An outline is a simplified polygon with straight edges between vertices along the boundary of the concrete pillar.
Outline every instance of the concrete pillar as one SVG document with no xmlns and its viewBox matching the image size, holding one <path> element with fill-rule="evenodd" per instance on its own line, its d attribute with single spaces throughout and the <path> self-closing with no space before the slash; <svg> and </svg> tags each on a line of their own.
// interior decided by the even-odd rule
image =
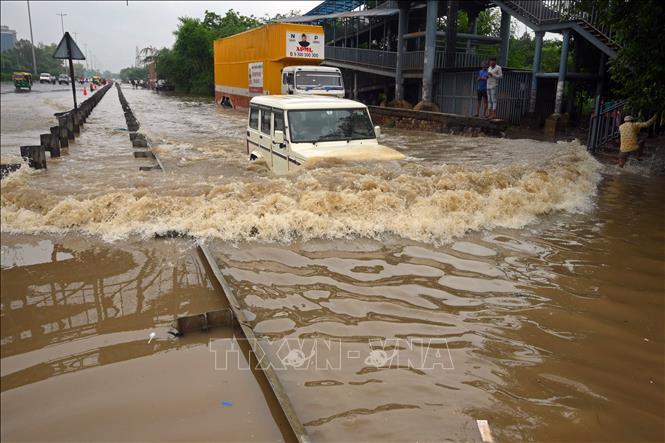
<svg viewBox="0 0 665 443">
<path fill-rule="evenodd" d="M 570 31 L 566 29 L 562 31 L 562 47 L 560 59 L 560 64 L 558 74 L 554 114 L 561 114 L 564 88 L 565 76 L 566 78 L 567 61 L 569 46 Z"/>
<path fill-rule="evenodd" d="M 531 88 L 529 107 L 529 112 L 531 113 L 535 112 L 537 95 L 537 75 L 540 71 L 542 48 L 543 39 L 544 33 L 543 31 L 535 31 L 535 46 L 532 71 Z"/>
<path fill-rule="evenodd" d="M 507 64 L 509 47 L 510 31 L 510 23 L 511 19 L 511 15 L 502 10 L 501 15 L 500 36 L 501 40 L 500 49 L 500 53 L 498 63 L 500 66 L 505 67 Z"/>
<path fill-rule="evenodd" d="M 478 13 L 474 13 L 469 15 L 469 26 L 468 33 L 475 35 L 477 35 L 477 23 Z M 466 52 L 471 54 L 472 50 L 472 45 L 471 40 L 467 40 L 466 47 Z"/>
<path fill-rule="evenodd" d="M 397 48 L 396 73 L 395 82 L 395 100 L 403 100 L 404 96 L 403 83 L 403 72 L 402 57 L 405 52 L 405 48 L 406 42 L 402 35 L 408 32 L 408 8 L 401 4 L 400 3 L 398 25 Z"/>
<path fill-rule="evenodd" d="M 457 26 L 458 4 L 458 0 L 448 0 L 446 14 L 447 18 L 446 41 L 445 66 L 450 68 L 455 67 L 456 44 L 457 38 Z"/>
<path fill-rule="evenodd" d="M 436 51 L 438 4 L 438 0 L 427 0 L 426 24 L 425 37 L 424 65 L 423 69 L 422 90 L 422 100 L 432 102 L 433 80 L 433 74 L 435 65 Z"/>
</svg>

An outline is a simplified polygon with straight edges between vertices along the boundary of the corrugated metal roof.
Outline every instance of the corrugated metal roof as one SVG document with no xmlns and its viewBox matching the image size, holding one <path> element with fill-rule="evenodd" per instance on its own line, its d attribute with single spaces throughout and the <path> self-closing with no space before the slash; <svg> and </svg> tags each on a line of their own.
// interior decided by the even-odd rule
<svg viewBox="0 0 665 443">
<path fill-rule="evenodd" d="M 342 12 L 351 11 L 355 9 L 364 2 L 361 0 L 326 0 L 321 3 L 311 10 L 303 15 L 310 16 L 321 15 L 325 15 Z"/>
</svg>

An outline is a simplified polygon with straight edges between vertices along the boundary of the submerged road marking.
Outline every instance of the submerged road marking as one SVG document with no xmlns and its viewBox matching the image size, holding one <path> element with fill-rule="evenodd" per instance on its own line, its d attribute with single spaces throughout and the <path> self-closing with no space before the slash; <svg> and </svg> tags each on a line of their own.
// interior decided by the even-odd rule
<svg viewBox="0 0 665 443">
<path fill-rule="evenodd" d="M 486 443 L 493 443 L 494 441 L 493 437 L 492 437 L 490 428 L 487 420 L 476 420 L 479 431 L 481 435 L 482 441 Z"/>
</svg>

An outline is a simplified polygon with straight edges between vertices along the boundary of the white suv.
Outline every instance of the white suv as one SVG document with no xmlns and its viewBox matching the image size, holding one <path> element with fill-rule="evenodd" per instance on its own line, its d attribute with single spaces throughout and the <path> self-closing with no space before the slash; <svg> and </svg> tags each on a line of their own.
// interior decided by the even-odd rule
<svg viewBox="0 0 665 443">
<path fill-rule="evenodd" d="M 377 140 L 380 130 L 379 126 L 373 127 L 367 107 L 363 104 L 356 101 L 324 96 L 284 95 L 258 96 L 251 99 L 247 131 L 247 150 L 250 160 L 264 159 L 271 170 L 277 174 L 283 174 L 295 169 L 307 160 L 318 158 L 337 158 L 356 161 L 371 160 L 400 160 L 406 158 L 403 154 L 391 148 L 379 144 Z"/>
<path fill-rule="evenodd" d="M 52 75 L 49 73 L 41 73 L 39 79 L 40 83 L 51 83 L 52 81 Z"/>
</svg>

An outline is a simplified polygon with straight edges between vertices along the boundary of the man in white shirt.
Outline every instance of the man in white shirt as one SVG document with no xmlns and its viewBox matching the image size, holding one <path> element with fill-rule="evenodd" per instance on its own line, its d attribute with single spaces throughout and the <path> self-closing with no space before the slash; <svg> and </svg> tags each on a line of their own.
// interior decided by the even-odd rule
<svg viewBox="0 0 665 443">
<path fill-rule="evenodd" d="M 487 90 L 487 94 L 488 104 L 490 112 L 490 119 L 496 119 L 497 100 L 498 80 L 503 77 L 502 70 L 500 66 L 496 64 L 496 58 L 490 58 L 490 65 L 488 69 Z"/>
</svg>

